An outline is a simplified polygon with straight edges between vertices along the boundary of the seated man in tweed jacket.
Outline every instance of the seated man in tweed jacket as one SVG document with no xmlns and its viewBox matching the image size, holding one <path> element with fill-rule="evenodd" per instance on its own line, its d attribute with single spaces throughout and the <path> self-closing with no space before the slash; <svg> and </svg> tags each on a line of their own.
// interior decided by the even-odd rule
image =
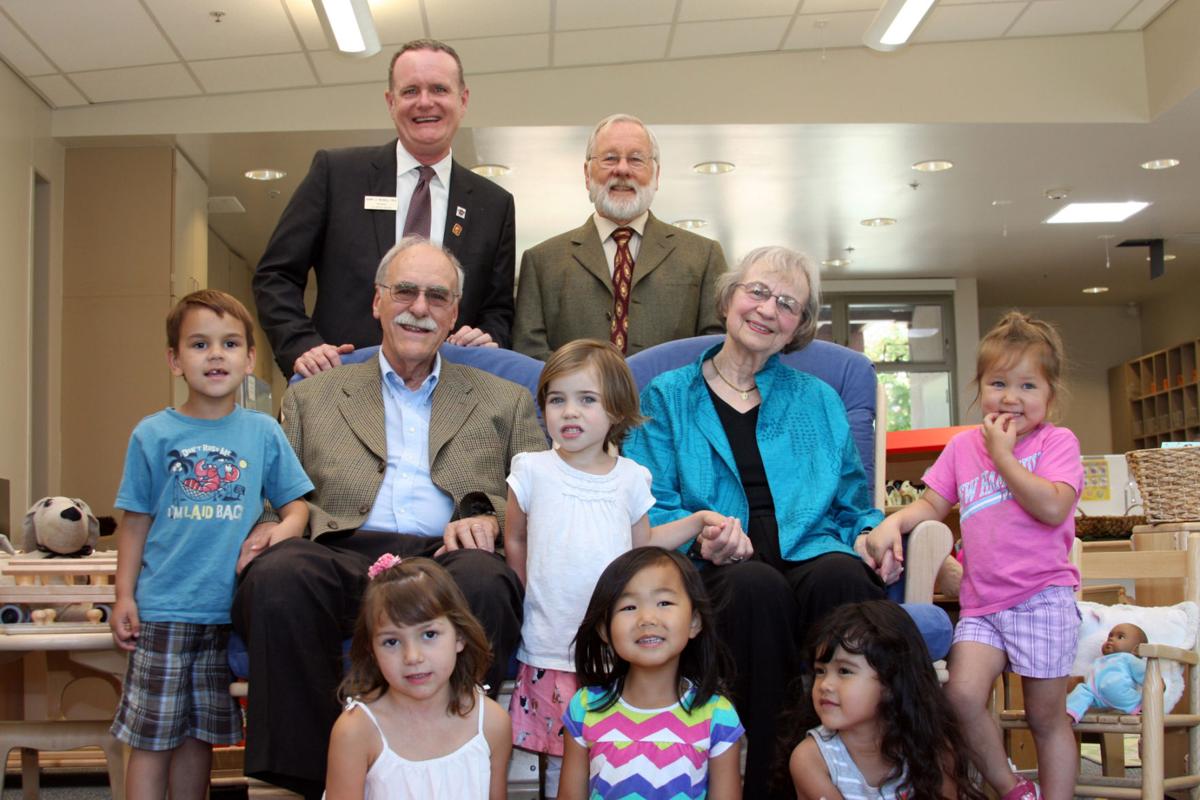
<svg viewBox="0 0 1200 800">
<path fill-rule="evenodd" d="M 453 574 L 488 634 L 496 657 L 488 681 L 497 688 L 520 636 L 522 589 L 517 577 L 493 551 L 503 523 L 508 465 L 516 453 L 547 448 L 527 389 L 472 368 L 442 361 L 437 351 L 455 320 L 464 277 L 453 255 L 419 237 L 406 237 L 382 258 L 371 310 L 382 326 L 383 341 L 378 360 L 339 367 L 294 384 L 284 397 L 281 421 L 286 434 L 316 488 L 307 498 L 310 515 L 307 537 L 275 542 L 272 523 L 259 524 L 243 548 L 242 575 L 233 609 L 234 626 L 248 643 L 251 680 L 245 772 L 310 797 L 321 796 L 329 734 L 339 710 L 334 694 L 342 672 L 341 641 L 351 634 L 369 565 L 382 553 L 434 557 Z"/>
</svg>

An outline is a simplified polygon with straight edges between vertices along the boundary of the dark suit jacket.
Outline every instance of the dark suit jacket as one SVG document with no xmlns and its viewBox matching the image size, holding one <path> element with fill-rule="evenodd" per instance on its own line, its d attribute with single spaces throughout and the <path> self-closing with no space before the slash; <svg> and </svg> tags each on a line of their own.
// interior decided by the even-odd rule
<svg viewBox="0 0 1200 800">
<path fill-rule="evenodd" d="M 284 376 L 290 376 L 295 358 L 320 343 L 366 346 L 380 343 L 380 325 L 369 313 L 378 263 L 395 242 L 395 211 L 365 211 L 364 196 L 396 196 L 396 141 L 384 146 L 317 151 L 309 171 L 286 207 L 258 265 L 252 284 L 260 319 Z M 514 201 L 508 191 L 453 162 L 443 243 L 461 261 L 466 277 L 457 325 L 468 324 L 485 330 L 504 347 L 509 345 L 513 310 L 513 276 L 515 260 Z M 317 272 L 318 292 L 312 319 L 305 313 L 304 294 L 310 266 Z M 465 218 L 455 214 L 458 207 L 465 209 Z"/>
<path fill-rule="evenodd" d="M 310 511 L 309 534 L 314 539 L 326 533 L 358 529 L 369 515 L 381 485 L 387 460 L 387 443 L 380 368 L 376 358 L 366 362 L 341 366 L 293 384 L 284 396 L 280 421 L 287 437 L 315 487 L 306 498 Z M 456 517 L 479 513 L 478 498 L 471 495 L 483 492 L 503 525 L 507 494 L 506 478 L 511 460 L 517 452 L 546 450 L 547 442 L 535 416 L 532 398 L 524 387 L 473 368 L 458 365 L 443 359 L 438 383 L 433 392 L 429 436 L 430 471 L 433 483 L 455 500 Z"/>
<path fill-rule="evenodd" d="M 512 348 L 544 361 L 557 347 L 578 338 L 609 339 L 614 290 L 605 254 L 592 216 L 579 228 L 542 242 L 524 253 L 520 272 Z M 728 268 L 720 244 L 660 221 L 650 213 L 635 263 L 629 313 L 628 355 L 666 341 L 723 331 L 716 307 L 715 281 Z"/>
</svg>

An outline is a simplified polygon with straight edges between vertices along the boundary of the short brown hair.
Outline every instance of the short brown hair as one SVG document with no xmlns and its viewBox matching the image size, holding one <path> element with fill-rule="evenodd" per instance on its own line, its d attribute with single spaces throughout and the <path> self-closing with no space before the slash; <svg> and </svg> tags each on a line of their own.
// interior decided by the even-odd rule
<svg viewBox="0 0 1200 800">
<path fill-rule="evenodd" d="M 255 348 L 254 335 L 254 321 L 246 308 L 238 299 L 227 293 L 213 289 L 203 289 L 191 293 L 179 300 L 169 313 L 166 322 L 167 346 L 174 352 L 178 351 L 180 333 L 183 321 L 188 311 L 198 308 L 206 308 L 212 311 L 219 317 L 231 316 L 243 324 L 247 349 Z"/>
<path fill-rule="evenodd" d="M 460 91 L 466 88 L 462 61 L 455 49 L 450 45 L 435 39 L 421 38 L 404 43 L 393 55 L 390 61 L 388 71 L 388 91 L 394 91 L 393 76 L 395 63 L 405 52 L 413 51 L 426 50 L 445 53 L 451 56 L 457 65 L 457 74 Z"/>
<path fill-rule="evenodd" d="M 374 698 L 387 691 L 388 685 L 374 657 L 372 632 L 381 616 L 398 625 L 419 625 L 443 616 L 447 618 L 464 644 L 450 678 L 449 714 L 463 716 L 474 707 L 476 686 L 481 682 L 492 659 L 492 652 L 482 626 L 470 611 L 466 598 L 447 570 L 431 559 L 418 557 L 405 559 L 381 572 L 367 584 L 355 626 L 350 651 L 350 667 L 338 690 L 339 701 L 355 697 Z"/>
<path fill-rule="evenodd" d="M 974 402 L 978 402 L 985 373 L 999 365 L 1010 366 L 1016 363 L 1027 353 L 1034 351 L 1037 363 L 1050 388 L 1052 404 L 1065 399 L 1066 389 L 1063 375 L 1066 364 L 1065 349 L 1060 334 L 1053 325 L 1014 309 L 1005 314 L 980 341 L 977 359 L 977 371 L 972 383 L 976 391 Z"/>
<path fill-rule="evenodd" d="M 578 339 L 563 345 L 549 358 L 540 375 L 537 387 L 537 402 L 544 416 L 547 395 L 551 381 L 590 366 L 595 366 L 600 382 L 601 401 L 611 421 L 611 425 L 605 439 L 606 445 L 620 446 L 627 432 L 646 421 L 641 414 L 637 386 L 621 352 L 610 342 L 591 339 Z"/>
</svg>

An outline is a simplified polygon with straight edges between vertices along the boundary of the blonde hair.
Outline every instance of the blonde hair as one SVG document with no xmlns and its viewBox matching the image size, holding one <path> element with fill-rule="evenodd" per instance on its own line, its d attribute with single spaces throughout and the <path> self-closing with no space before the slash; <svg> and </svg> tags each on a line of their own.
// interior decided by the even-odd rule
<svg viewBox="0 0 1200 800">
<path fill-rule="evenodd" d="M 601 401 L 611 423 L 604 444 L 619 447 L 628 431 L 644 422 L 646 418 L 641 415 L 639 399 L 636 383 L 620 351 L 610 342 L 588 339 L 578 339 L 563 345 L 549 358 L 539 377 L 537 388 L 537 402 L 544 416 L 547 395 L 551 381 L 591 366 L 595 368 L 600 382 Z"/>
<path fill-rule="evenodd" d="M 1037 365 L 1050 388 L 1051 406 L 1061 405 L 1067 396 L 1064 375 L 1066 364 L 1065 348 L 1059 333 L 1053 325 L 1015 309 L 1005 314 L 979 342 L 976 373 L 971 385 L 975 388 L 974 404 L 979 401 L 984 374 L 998 366 L 1011 366 L 1029 353 L 1033 353 Z"/>
<path fill-rule="evenodd" d="M 430 559 L 418 557 L 404 560 L 380 573 L 368 583 L 356 622 L 350 649 L 350 667 L 338 690 L 338 699 L 343 702 L 352 697 L 377 697 L 388 689 L 388 684 L 374 657 L 373 632 L 381 616 L 398 625 L 418 625 L 443 616 L 448 619 L 463 643 L 450 678 L 448 713 L 460 716 L 469 712 L 475 704 L 475 686 L 481 682 L 492 659 L 492 652 L 482 626 L 470 611 L 466 598 L 446 569 Z"/>
</svg>

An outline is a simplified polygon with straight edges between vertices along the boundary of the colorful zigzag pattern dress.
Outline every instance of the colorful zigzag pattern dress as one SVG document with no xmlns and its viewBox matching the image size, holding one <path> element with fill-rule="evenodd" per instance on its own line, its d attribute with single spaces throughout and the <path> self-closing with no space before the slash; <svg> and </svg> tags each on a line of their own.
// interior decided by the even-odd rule
<svg viewBox="0 0 1200 800">
<path fill-rule="evenodd" d="M 607 693 L 602 688 L 581 688 L 572 699 L 564 716 L 565 732 L 589 751 L 589 799 L 594 800 L 701 800 L 707 796 L 707 760 L 720 755 L 740 739 L 745 732 L 732 703 L 722 695 L 714 696 L 704 705 L 689 712 L 684 707 L 690 700 L 694 690 L 689 689 L 682 703 L 659 709 L 642 709 L 631 706 L 621 699 L 604 711 L 589 711 Z"/>
</svg>

